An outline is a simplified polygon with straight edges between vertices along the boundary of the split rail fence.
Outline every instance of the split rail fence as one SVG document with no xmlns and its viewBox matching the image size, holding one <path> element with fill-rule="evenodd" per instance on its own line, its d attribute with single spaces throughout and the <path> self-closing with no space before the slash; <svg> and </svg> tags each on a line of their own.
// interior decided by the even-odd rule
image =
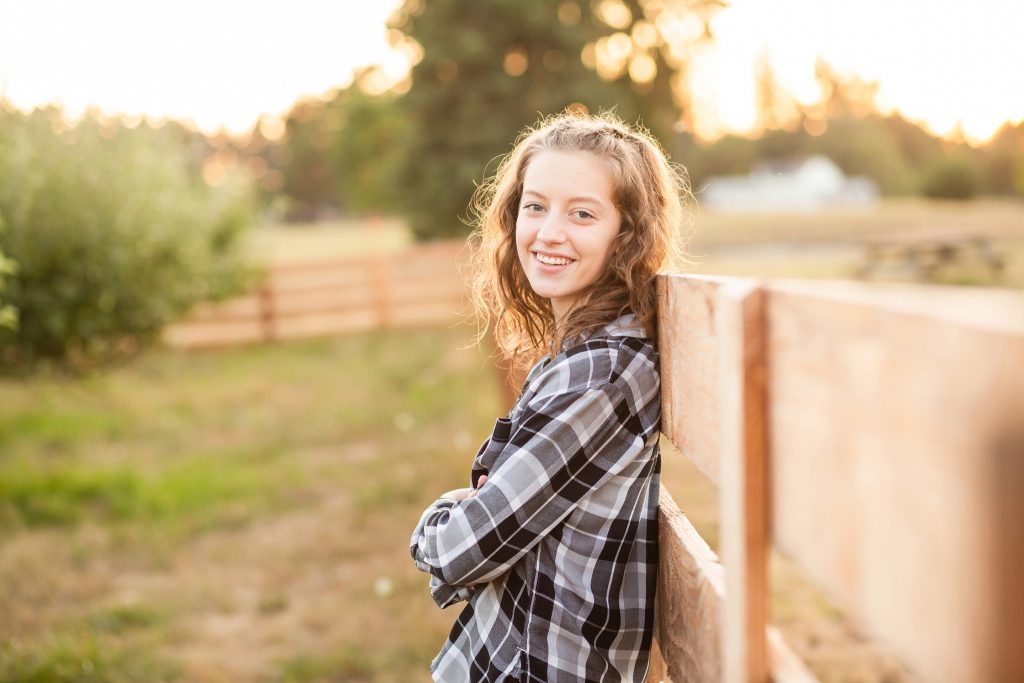
<svg viewBox="0 0 1024 683">
<path fill-rule="evenodd" d="M 462 243 L 436 242 L 399 253 L 272 266 L 257 289 L 249 295 L 222 302 L 202 304 L 184 321 L 168 328 L 163 339 L 172 346 L 191 348 L 210 347 L 386 328 L 448 323 L 458 320 L 459 312 L 465 310 L 464 289 L 460 267 L 464 262 Z"/>
<path fill-rule="evenodd" d="M 670 275 L 658 279 L 664 435 L 718 485 L 721 558 L 715 556 L 663 488 L 661 495 L 658 641 L 663 657 L 651 671 L 650 681 L 805 681 L 814 679 L 768 624 L 767 556 L 771 543 L 792 559 L 868 634 L 889 644 L 920 681 L 1024 682 L 1024 297 L 1014 291 L 918 286 L 884 286 L 842 281 L 768 280 Z"/>
<path fill-rule="evenodd" d="M 664 488 L 661 492 L 657 651 L 648 681 L 811 681 L 814 677 L 769 623 L 767 557 L 772 544 L 793 560 L 868 634 L 889 644 L 922 681 L 1024 681 L 1024 297 L 1014 291 L 847 282 L 666 275 L 658 281 L 664 436 L 718 485 L 721 557 L 715 556 Z M 193 347 L 419 324 L 453 323 L 464 308 L 460 245 L 438 243 L 402 255 L 273 268 L 256 295 L 199 309 L 189 320 L 167 331 L 170 344 Z"/>
</svg>

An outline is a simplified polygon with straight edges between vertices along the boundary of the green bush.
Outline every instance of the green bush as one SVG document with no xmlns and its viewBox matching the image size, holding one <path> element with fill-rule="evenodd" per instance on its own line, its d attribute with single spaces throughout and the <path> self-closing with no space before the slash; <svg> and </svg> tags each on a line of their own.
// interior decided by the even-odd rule
<svg viewBox="0 0 1024 683">
<path fill-rule="evenodd" d="M 969 160 L 961 156 L 951 155 L 943 158 L 933 164 L 927 171 L 924 178 L 923 193 L 928 197 L 940 199 L 970 199 L 976 196 L 980 188 L 980 180 L 979 173 Z"/>
<path fill-rule="evenodd" d="M 0 251 L 0 328 L 12 329 L 16 328 L 17 322 L 17 314 L 16 310 L 9 302 L 7 298 L 4 294 L 5 280 L 11 276 L 16 270 L 16 264 L 10 259 L 6 258 L 1 248 Z M 3 225 L 2 216 L 0 216 L 0 234 L 3 230 Z"/>
<path fill-rule="evenodd" d="M 199 173 L 199 160 L 189 158 L 189 150 L 169 130 L 147 127 L 125 128 L 88 117 L 71 130 L 62 124 L 59 109 L 37 110 L 28 116 L 0 107 L 0 213 L 6 226 L 0 236 L 0 250 L 18 265 L 4 287 L 4 297 L 19 313 L 17 329 L 0 329 L 0 364 L 5 368 L 31 366 L 43 360 L 81 367 L 132 353 L 197 301 L 224 296 L 242 286 L 246 271 L 240 258 L 240 239 L 250 220 L 248 202 L 242 191 L 225 188 L 215 191 L 204 184 Z"/>
</svg>

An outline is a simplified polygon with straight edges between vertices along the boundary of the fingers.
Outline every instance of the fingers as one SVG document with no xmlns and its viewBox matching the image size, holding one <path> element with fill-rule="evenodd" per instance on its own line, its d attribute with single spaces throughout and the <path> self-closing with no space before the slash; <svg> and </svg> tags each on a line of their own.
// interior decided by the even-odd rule
<svg viewBox="0 0 1024 683">
<path fill-rule="evenodd" d="M 479 490 L 488 479 L 488 475 L 481 475 L 477 482 L 477 487 L 470 492 L 467 497 L 472 497 L 476 496 Z"/>
</svg>

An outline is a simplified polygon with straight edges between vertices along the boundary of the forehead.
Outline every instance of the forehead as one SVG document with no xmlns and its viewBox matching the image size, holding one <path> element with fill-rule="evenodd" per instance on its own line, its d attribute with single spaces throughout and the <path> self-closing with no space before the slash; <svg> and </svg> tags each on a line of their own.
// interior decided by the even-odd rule
<svg viewBox="0 0 1024 683">
<path fill-rule="evenodd" d="M 529 162 L 524 172 L 523 192 L 539 194 L 551 199 L 590 196 L 614 205 L 615 179 L 609 164 L 602 158 L 590 152 L 578 151 L 543 150 L 536 154 Z"/>
</svg>

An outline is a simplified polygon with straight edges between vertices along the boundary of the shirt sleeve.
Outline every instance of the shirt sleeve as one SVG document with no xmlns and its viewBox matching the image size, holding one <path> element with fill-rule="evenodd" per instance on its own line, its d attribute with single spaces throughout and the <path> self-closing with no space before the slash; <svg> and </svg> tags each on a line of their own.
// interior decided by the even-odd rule
<svg viewBox="0 0 1024 683">
<path fill-rule="evenodd" d="M 602 385 L 540 396 L 527 405 L 519 422 L 502 449 L 498 465 L 476 496 L 459 502 L 437 501 L 424 512 L 412 536 L 411 553 L 418 567 L 450 587 L 488 582 L 504 573 L 560 523 L 589 492 L 594 491 L 624 469 L 645 447 L 646 438 L 631 391 L 625 391 L 612 381 Z"/>
</svg>

